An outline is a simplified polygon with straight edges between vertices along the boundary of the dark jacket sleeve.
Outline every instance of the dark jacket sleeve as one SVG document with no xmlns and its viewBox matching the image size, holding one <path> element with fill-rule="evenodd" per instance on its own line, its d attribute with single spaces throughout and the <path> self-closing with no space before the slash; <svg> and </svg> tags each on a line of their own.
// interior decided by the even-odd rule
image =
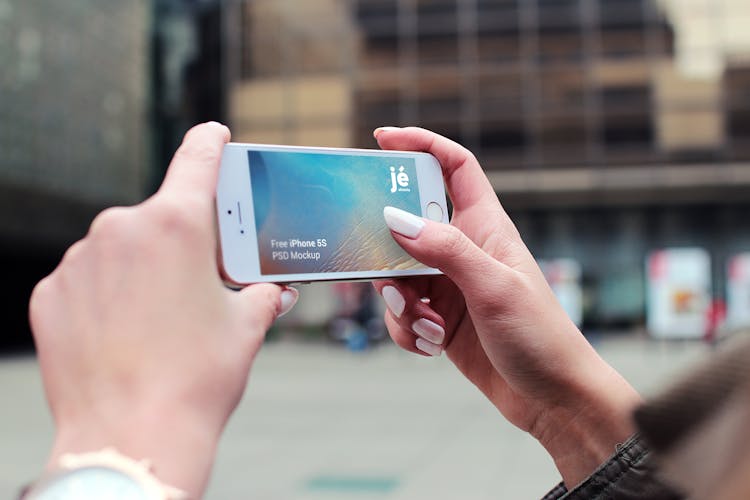
<svg viewBox="0 0 750 500">
<path fill-rule="evenodd" d="M 659 480 L 656 476 L 654 466 L 650 458 L 650 451 L 639 435 L 635 435 L 618 447 L 614 455 L 597 469 L 594 473 L 569 492 L 562 482 L 542 498 L 545 500 L 590 500 L 594 499 L 629 500 L 677 500 L 683 497 Z"/>
</svg>

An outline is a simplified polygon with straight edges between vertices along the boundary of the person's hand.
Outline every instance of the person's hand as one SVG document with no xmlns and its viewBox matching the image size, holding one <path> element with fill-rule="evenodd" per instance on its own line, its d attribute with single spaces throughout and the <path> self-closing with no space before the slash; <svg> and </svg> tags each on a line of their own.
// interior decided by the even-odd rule
<svg viewBox="0 0 750 500">
<path fill-rule="evenodd" d="M 462 146 L 424 129 L 387 127 L 374 131 L 381 148 L 430 152 L 439 160 L 454 209 L 451 225 L 433 222 L 390 207 L 383 213 L 396 241 L 411 255 L 424 264 L 440 269 L 446 276 L 379 281 L 375 285 L 388 304 L 385 320 L 390 333 L 397 345 L 415 353 L 437 355 L 444 349 L 453 363 L 474 383 L 510 422 L 535 436 L 552 456 L 567 485 L 572 486 L 587 476 L 633 432 L 629 411 L 641 400 L 632 387 L 601 359 L 564 312 L 473 155 Z"/>
<path fill-rule="evenodd" d="M 30 318 L 47 398 L 56 424 L 56 437 L 48 467 L 54 468 L 61 453 L 95 451 L 110 446 L 135 459 L 150 459 L 162 481 L 187 491 L 193 499 L 200 497 L 206 485 L 217 443 L 227 419 L 240 400 L 254 356 L 261 346 L 266 331 L 278 314 L 288 311 L 297 299 L 297 291 L 268 284 L 253 285 L 235 293 L 225 288 L 217 270 L 214 219 L 214 199 L 219 163 L 224 144 L 229 140 L 229 129 L 217 123 L 205 123 L 189 131 L 174 158 L 158 193 L 136 207 L 107 209 L 94 220 L 87 236 L 69 249 L 55 271 L 36 286 L 30 302 Z"/>
</svg>

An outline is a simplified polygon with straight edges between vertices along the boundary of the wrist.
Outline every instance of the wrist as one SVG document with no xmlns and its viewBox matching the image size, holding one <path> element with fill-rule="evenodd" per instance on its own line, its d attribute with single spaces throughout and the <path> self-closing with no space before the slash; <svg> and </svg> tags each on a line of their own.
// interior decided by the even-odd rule
<svg viewBox="0 0 750 500">
<path fill-rule="evenodd" d="M 601 360 L 601 370 L 595 375 L 589 373 L 585 379 L 588 383 L 581 384 L 573 391 L 574 395 L 561 401 L 561 403 L 543 412 L 537 420 L 531 432 L 550 454 L 567 487 L 572 488 L 585 479 L 616 452 L 616 447 L 629 439 L 635 432 L 635 427 L 631 417 L 632 412 L 641 401 L 640 396 L 615 370 Z"/>
<path fill-rule="evenodd" d="M 119 420 L 76 421 L 58 425 L 55 441 L 47 463 L 47 470 L 58 469 L 61 456 L 69 453 L 76 454 L 99 451 L 104 448 L 114 448 L 120 453 L 135 460 L 148 460 L 152 465 L 152 473 L 162 482 L 186 492 L 190 498 L 201 498 L 207 484 L 220 433 L 210 431 L 210 426 L 204 426 L 178 413 L 155 413 L 144 418 L 139 418 L 131 414 Z"/>
</svg>

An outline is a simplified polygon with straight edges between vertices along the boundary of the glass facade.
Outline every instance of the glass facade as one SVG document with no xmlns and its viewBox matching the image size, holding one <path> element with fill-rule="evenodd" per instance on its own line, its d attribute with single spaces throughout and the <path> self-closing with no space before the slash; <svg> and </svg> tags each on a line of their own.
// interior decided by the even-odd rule
<svg viewBox="0 0 750 500">
<path fill-rule="evenodd" d="M 722 297 L 726 261 L 733 253 L 750 249 L 750 230 L 744 222 L 750 189 L 750 2 L 743 0 L 306 0 L 245 0 L 225 6 L 228 117 L 238 141 L 375 148 L 371 130 L 382 125 L 420 125 L 457 140 L 474 151 L 535 255 L 543 259 L 572 258 L 582 263 L 586 321 L 612 323 L 640 321 L 644 313 L 645 289 L 644 258 L 652 249 L 667 246 L 701 246 L 712 252 L 715 294 Z"/>
<path fill-rule="evenodd" d="M 85 0 L 50 4 L 29 0 L 0 0 L 0 153 L 0 238 L 53 251 L 81 236 L 94 213 L 103 206 L 140 201 L 153 187 L 189 125 L 216 118 L 232 125 L 234 141 L 375 148 L 371 130 L 382 125 L 420 125 L 456 139 L 476 153 L 498 193 L 536 255 L 544 259 L 571 258 L 580 261 L 594 317 L 633 316 L 643 303 L 643 258 L 651 249 L 666 245 L 689 245 L 709 248 L 714 258 L 715 289 L 722 292 L 726 258 L 750 247 L 745 225 L 750 189 L 750 8 L 748 0 L 213 0 Z"/>
<path fill-rule="evenodd" d="M 457 139 L 474 151 L 488 170 L 578 166 L 620 166 L 711 161 L 745 160 L 750 158 L 748 127 L 750 46 L 744 27 L 750 26 L 750 6 L 744 1 L 594 0 L 313 0 L 303 3 L 280 0 L 253 0 L 241 3 L 236 43 L 242 46 L 241 57 L 230 59 L 231 87 L 241 96 L 229 107 L 241 134 L 304 144 L 307 130 L 335 129 L 338 123 L 352 124 L 348 133 L 312 135 L 335 145 L 372 146 L 371 129 L 384 124 L 418 124 Z M 315 99 L 320 108 L 313 113 L 302 94 L 310 83 L 330 92 L 329 98 Z M 269 112 L 258 111 L 262 85 L 277 85 L 287 88 L 261 104 Z"/>
<path fill-rule="evenodd" d="M 96 204 L 136 201 L 143 196 L 147 183 L 148 63 L 149 4 L 141 0 L 84 0 L 73 2 L 45 2 L 25 0 L 0 0 L 0 59 L 3 63 L 0 79 L 0 184 L 18 186 L 29 193 L 46 192 L 69 199 Z"/>
</svg>

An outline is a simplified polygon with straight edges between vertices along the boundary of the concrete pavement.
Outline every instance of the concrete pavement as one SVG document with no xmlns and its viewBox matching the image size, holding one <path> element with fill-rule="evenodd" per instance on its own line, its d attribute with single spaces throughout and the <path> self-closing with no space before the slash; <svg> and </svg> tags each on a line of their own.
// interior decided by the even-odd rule
<svg viewBox="0 0 750 500">
<path fill-rule="evenodd" d="M 363 353 L 351 353 L 328 344 L 279 341 L 266 345 L 255 364 L 247 393 L 223 437 L 207 498 L 213 500 L 235 499 L 288 500 L 386 499 L 390 500 L 539 498 L 560 479 L 545 451 L 532 439 L 508 424 L 474 387 L 464 380 L 446 359 L 423 359 L 386 345 Z M 3 457 L 0 472 L 0 498 L 11 498 L 19 485 L 35 477 L 43 464 L 53 434 L 35 361 L 31 358 L 0 359 L 0 394 L 4 398 L 0 421 L 0 443 Z M 648 394 L 676 372 L 708 351 L 699 343 L 658 343 L 636 335 L 612 335 L 592 340 L 596 348 L 641 391 Z"/>
</svg>

